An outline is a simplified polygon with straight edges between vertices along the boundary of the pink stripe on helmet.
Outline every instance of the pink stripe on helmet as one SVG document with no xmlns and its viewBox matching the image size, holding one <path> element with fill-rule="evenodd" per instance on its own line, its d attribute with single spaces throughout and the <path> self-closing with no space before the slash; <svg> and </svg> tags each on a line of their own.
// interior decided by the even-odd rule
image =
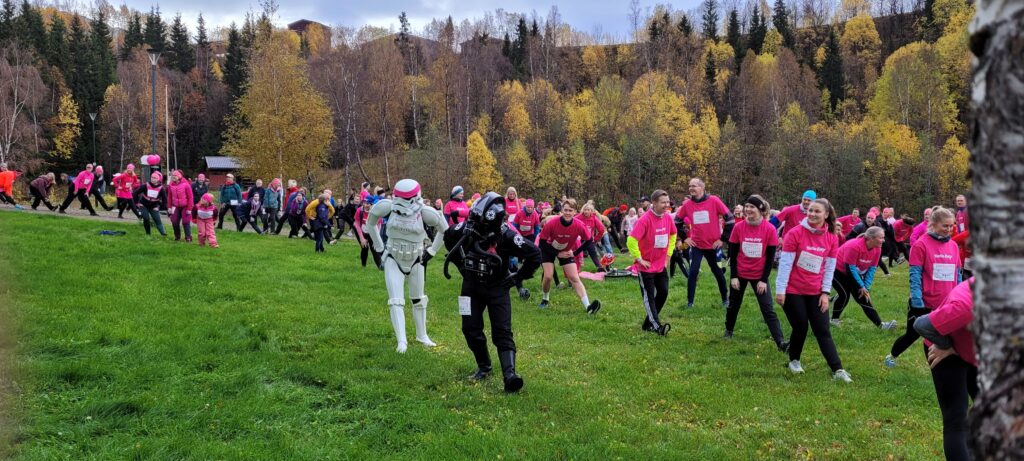
<svg viewBox="0 0 1024 461">
<path fill-rule="evenodd" d="M 420 193 L 421 189 L 420 185 L 418 184 L 412 190 L 406 191 L 395 190 L 393 194 L 397 197 L 405 199 L 411 199 L 415 197 Z"/>
</svg>

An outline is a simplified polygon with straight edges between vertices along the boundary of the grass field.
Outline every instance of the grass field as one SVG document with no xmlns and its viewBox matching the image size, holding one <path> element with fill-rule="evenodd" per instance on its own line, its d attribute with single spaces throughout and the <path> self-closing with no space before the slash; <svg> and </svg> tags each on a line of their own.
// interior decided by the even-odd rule
<svg viewBox="0 0 1024 461">
<path fill-rule="evenodd" d="M 499 375 L 478 386 L 464 380 L 475 366 L 461 334 L 456 302 L 460 279 L 444 280 L 439 259 L 428 268 L 429 330 L 439 347 L 427 350 L 413 340 L 406 355 L 395 354 L 381 272 L 359 266 L 357 246 L 348 240 L 314 255 L 312 242 L 221 231 L 217 251 L 146 235 L 136 222 L 115 223 L 0 211 L 0 325 L 0 360 L 6 343 L 14 363 L 0 367 L 0 391 L 14 389 L 0 406 L 0 425 L 10 428 L 0 453 L 15 459 L 541 459 L 940 459 L 941 422 L 929 373 L 918 345 L 891 371 L 880 364 L 897 333 L 876 330 L 856 306 L 849 307 L 834 337 L 853 384 L 834 383 L 812 337 L 803 351 L 804 375 L 793 376 L 784 368 L 788 358 L 776 351 L 749 294 L 733 341 L 722 340 L 724 316 L 710 272 L 703 273 L 695 310 L 685 310 L 685 280 L 675 277 L 663 317 L 675 327 L 666 338 L 639 331 L 642 309 L 634 280 L 587 281 L 591 299 L 601 298 L 604 308 L 589 319 L 570 290 L 554 290 L 551 310 L 540 311 L 534 302 L 514 301 L 514 329 L 525 388 L 519 395 L 503 394 Z M 903 331 L 907 268 L 900 266 L 892 278 L 878 277 L 874 297 L 885 320 L 897 318 Z M 127 230 L 123 237 L 98 236 L 100 229 Z M 526 283 L 539 296 L 539 279 Z"/>
</svg>

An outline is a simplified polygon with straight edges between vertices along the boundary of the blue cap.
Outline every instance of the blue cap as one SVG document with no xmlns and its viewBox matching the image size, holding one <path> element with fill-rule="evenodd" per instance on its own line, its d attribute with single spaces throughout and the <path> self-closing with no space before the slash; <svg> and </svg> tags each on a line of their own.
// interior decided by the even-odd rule
<svg viewBox="0 0 1024 461">
<path fill-rule="evenodd" d="M 462 186 L 458 186 L 453 187 L 452 192 L 451 190 L 450 198 L 454 198 L 459 194 L 464 192 L 464 190 Z"/>
<path fill-rule="evenodd" d="M 817 195 L 815 191 L 813 190 L 808 190 L 803 193 L 802 199 L 806 199 L 815 200 L 817 199 Z"/>
</svg>

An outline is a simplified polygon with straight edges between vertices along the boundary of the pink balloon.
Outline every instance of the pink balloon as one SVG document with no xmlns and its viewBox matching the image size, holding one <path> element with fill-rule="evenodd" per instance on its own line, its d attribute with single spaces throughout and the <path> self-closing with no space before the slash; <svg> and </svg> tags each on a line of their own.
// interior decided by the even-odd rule
<svg viewBox="0 0 1024 461">
<path fill-rule="evenodd" d="M 160 164 L 161 159 L 159 155 L 149 155 L 147 158 L 147 164 L 151 166 Z"/>
</svg>

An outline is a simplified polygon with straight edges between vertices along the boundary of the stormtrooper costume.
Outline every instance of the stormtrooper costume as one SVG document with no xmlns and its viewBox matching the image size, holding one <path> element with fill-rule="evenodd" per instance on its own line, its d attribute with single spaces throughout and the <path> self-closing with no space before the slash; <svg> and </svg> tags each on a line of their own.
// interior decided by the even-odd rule
<svg viewBox="0 0 1024 461">
<path fill-rule="evenodd" d="M 444 242 L 449 251 L 445 261 L 445 276 L 450 278 L 448 264 L 455 263 L 463 279 L 459 304 L 463 334 L 477 362 L 477 370 L 469 379 L 478 380 L 486 379 L 492 370 L 492 363 L 487 348 L 487 339 L 484 333 L 485 310 L 491 322 L 491 339 L 498 352 L 506 392 L 515 392 L 522 388 L 524 381 L 516 372 L 515 365 L 516 348 L 512 332 L 509 289 L 532 277 L 541 262 L 540 249 L 507 226 L 504 199 L 496 193 L 489 192 L 474 203 L 467 220 L 445 231 Z M 521 263 L 517 271 L 511 271 L 511 258 L 518 258 Z"/>
<path fill-rule="evenodd" d="M 384 199 L 377 202 L 370 210 L 363 228 L 365 234 L 370 236 L 375 252 L 382 253 L 381 268 L 384 272 L 391 320 L 397 339 L 397 352 L 404 353 L 407 348 L 404 311 L 405 301 L 405 284 L 408 282 L 417 341 L 429 347 L 435 346 L 426 333 L 426 311 L 428 299 L 424 292 L 424 266 L 437 252 L 443 244 L 443 236 L 448 226 L 441 213 L 422 204 L 420 183 L 411 179 L 403 179 L 394 186 L 394 199 Z M 376 224 L 382 218 L 387 218 L 387 241 L 385 245 Z M 433 228 L 435 237 L 429 247 L 424 246 L 428 238 L 425 226 Z"/>
</svg>

